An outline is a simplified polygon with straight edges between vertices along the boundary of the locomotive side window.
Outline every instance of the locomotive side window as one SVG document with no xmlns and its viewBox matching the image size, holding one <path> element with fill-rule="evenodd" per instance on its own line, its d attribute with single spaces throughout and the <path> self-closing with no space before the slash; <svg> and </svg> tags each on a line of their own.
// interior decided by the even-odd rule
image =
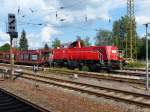
<svg viewBox="0 0 150 112">
<path fill-rule="evenodd" d="M 31 55 L 31 60 L 34 61 L 38 60 L 38 55 Z"/>
<path fill-rule="evenodd" d="M 16 60 L 16 55 L 14 55 L 14 60 Z"/>
<path fill-rule="evenodd" d="M 24 56 L 24 60 L 28 60 L 29 58 L 29 54 L 24 54 L 23 58 Z"/>
<path fill-rule="evenodd" d="M 112 53 L 116 54 L 117 52 L 117 50 L 112 50 Z"/>
<path fill-rule="evenodd" d="M 23 60 L 23 55 L 21 55 L 21 60 Z"/>
<path fill-rule="evenodd" d="M 0 59 L 2 59 L 3 58 L 3 54 L 0 54 Z"/>
<path fill-rule="evenodd" d="M 42 54 L 42 57 L 47 58 L 49 57 L 50 53 L 48 52 L 46 52 Z"/>
<path fill-rule="evenodd" d="M 6 59 L 10 59 L 10 55 L 8 54 L 5 55 Z"/>
</svg>

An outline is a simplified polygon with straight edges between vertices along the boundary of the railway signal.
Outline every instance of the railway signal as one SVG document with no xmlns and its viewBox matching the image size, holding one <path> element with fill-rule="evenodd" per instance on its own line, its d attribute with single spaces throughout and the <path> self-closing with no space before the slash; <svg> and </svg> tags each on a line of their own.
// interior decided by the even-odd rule
<svg viewBox="0 0 150 112">
<path fill-rule="evenodd" d="M 8 16 L 8 26 L 7 24 L 8 28 L 7 27 L 8 31 L 7 32 L 10 36 L 10 64 L 11 62 L 10 71 L 10 77 L 13 81 L 13 77 L 14 71 L 13 73 L 14 69 L 13 71 L 14 61 L 14 56 L 12 46 L 13 38 L 17 38 L 18 36 L 17 28 L 16 24 L 17 22 L 15 14 L 9 13 Z"/>
<path fill-rule="evenodd" d="M 17 38 L 18 36 L 16 22 L 17 24 L 15 14 L 8 14 L 8 32 L 11 38 Z"/>
<path fill-rule="evenodd" d="M 144 24 L 146 28 L 146 90 L 148 90 L 149 86 L 149 79 L 148 68 L 149 64 L 148 57 L 148 26 L 150 23 L 145 23 L 147 24 Z"/>
</svg>

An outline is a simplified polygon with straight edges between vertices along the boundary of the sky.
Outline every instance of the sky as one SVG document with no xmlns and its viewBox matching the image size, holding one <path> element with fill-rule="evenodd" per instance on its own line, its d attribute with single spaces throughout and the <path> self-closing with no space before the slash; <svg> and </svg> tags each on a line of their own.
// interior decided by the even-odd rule
<svg viewBox="0 0 150 112">
<path fill-rule="evenodd" d="M 19 34 L 18 41 L 19 41 L 21 33 L 23 29 L 26 31 L 27 39 L 28 37 L 29 48 L 32 49 L 42 48 L 46 42 L 50 46 L 53 40 L 57 37 L 63 43 L 71 42 L 76 40 L 76 36 L 80 36 L 83 38 L 90 37 L 90 41 L 93 45 L 95 42 L 94 36 L 95 37 L 98 29 L 112 30 L 112 26 L 114 21 L 119 19 L 122 16 L 126 15 L 127 7 L 127 0 L 0 0 L 0 46 L 6 43 L 9 43 L 9 37 L 6 33 L 6 26 L 8 15 L 8 13 L 12 13 L 16 14 L 17 20 L 17 29 Z M 150 0 L 135 0 L 135 16 L 137 24 L 137 31 L 139 36 L 141 37 L 145 35 L 145 27 L 142 25 L 145 23 L 150 22 L 150 12 L 149 14 L 150 6 Z M 57 17 L 55 16 L 57 11 Z"/>
</svg>

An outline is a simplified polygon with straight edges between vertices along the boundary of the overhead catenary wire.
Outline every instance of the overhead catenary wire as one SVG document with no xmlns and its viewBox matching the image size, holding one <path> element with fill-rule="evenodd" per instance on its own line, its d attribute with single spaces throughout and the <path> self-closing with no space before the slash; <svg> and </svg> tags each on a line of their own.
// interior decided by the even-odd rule
<svg viewBox="0 0 150 112">
<path fill-rule="evenodd" d="M 48 9 L 50 10 L 54 10 L 55 11 L 50 12 L 47 14 L 45 15 L 48 15 L 55 14 L 56 18 L 58 18 L 59 15 L 62 10 L 67 9 L 71 7 L 74 7 L 78 4 L 80 4 L 84 1 L 79 0 L 69 5 L 65 6 L 61 6 L 57 9 L 54 9 L 56 10 L 52 9 Z M 33 9 L 29 8 L 29 9 L 32 13 L 33 14 L 39 12 L 37 11 L 35 12 Z M 39 19 L 37 18 L 30 20 L 31 22 L 33 20 L 34 21 Z M 23 18 L 28 16 L 25 14 L 22 15 Z M 45 10 L 45 9 L 44 8 L 44 10 Z M 57 20 L 57 19 L 56 19 L 56 20 Z"/>
<path fill-rule="evenodd" d="M 72 4 L 65 6 L 61 6 L 57 9 L 49 13 L 48 12 L 48 16 L 50 14 L 55 14 L 57 22 L 58 21 L 63 21 L 61 22 L 66 21 L 67 18 L 63 18 L 59 17 L 59 14 L 63 13 L 60 11 L 66 10 L 64 9 L 72 8 L 78 6 L 78 4 L 82 4 L 80 3 L 84 1 L 79 0 L 77 1 L 72 3 Z M 38 18 L 34 18 L 36 19 L 31 19 L 30 22 L 26 22 L 22 23 L 22 25 L 25 24 L 30 25 L 45 26 L 45 24 L 48 24 L 45 22 L 46 23 L 42 23 L 42 25 L 41 25 L 40 21 L 39 23 L 32 23 L 32 21 L 36 22 L 35 21 L 40 19 Z M 83 18 L 85 22 L 89 22 L 88 15 L 86 14 Z M 31 13 L 29 14 L 34 14 L 38 12 L 39 11 L 34 12 L 34 9 L 31 8 L 29 9 Z M 108 20 L 109 23 L 113 21 L 112 20 L 110 17 Z M 22 15 L 23 18 L 27 16 L 28 15 Z M 55 25 L 56 27 L 60 25 Z M 82 25 L 81 26 L 82 28 Z"/>
</svg>

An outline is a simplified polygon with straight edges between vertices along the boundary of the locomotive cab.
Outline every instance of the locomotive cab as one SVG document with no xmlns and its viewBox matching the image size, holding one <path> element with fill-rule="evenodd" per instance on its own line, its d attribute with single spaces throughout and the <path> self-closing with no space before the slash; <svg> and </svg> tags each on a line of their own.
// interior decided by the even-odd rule
<svg viewBox="0 0 150 112">
<path fill-rule="evenodd" d="M 81 48 L 83 46 L 80 41 L 75 41 L 69 45 L 69 48 Z"/>
<path fill-rule="evenodd" d="M 108 68 L 112 69 L 110 68 L 119 69 L 117 68 L 121 69 L 122 69 L 122 68 L 124 65 L 124 60 L 122 56 L 123 56 L 122 52 L 119 52 L 118 48 L 114 46 L 98 46 L 94 47 L 94 50 L 100 51 L 99 52 L 100 57 L 99 55 L 100 58 L 99 58 L 101 66 L 102 67 Z"/>
</svg>

